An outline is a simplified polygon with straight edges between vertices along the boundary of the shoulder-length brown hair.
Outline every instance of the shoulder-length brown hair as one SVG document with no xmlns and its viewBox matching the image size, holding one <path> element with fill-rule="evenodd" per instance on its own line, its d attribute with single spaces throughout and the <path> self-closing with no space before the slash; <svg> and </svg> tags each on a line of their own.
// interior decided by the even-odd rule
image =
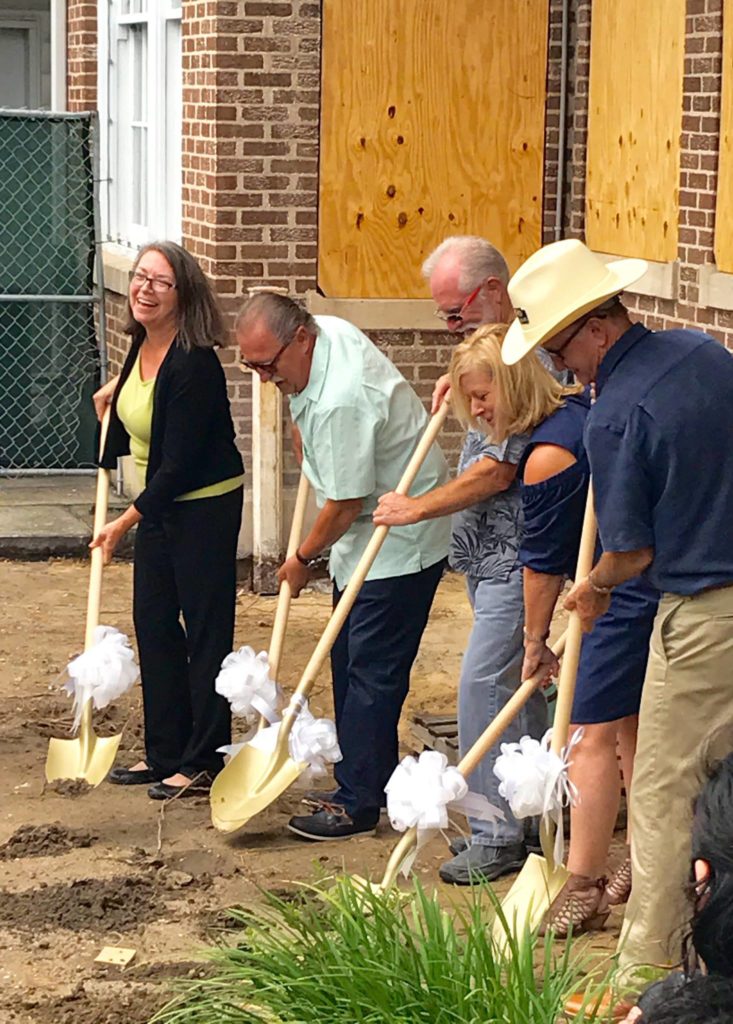
<svg viewBox="0 0 733 1024">
<path fill-rule="evenodd" d="M 489 428 L 493 442 L 502 443 L 508 436 L 531 431 L 564 404 L 565 397 L 582 391 L 582 385 L 562 386 L 532 353 L 519 362 L 510 366 L 504 363 L 501 356 L 501 347 L 507 329 L 506 325 L 495 324 L 481 327 L 454 349 L 449 369 L 451 385 L 451 402 L 456 415 L 463 424 L 486 433 Z M 485 372 L 494 383 L 496 391 L 496 407 L 491 427 L 471 415 L 470 402 L 461 385 L 462 376 L 469 371 Z"/>
<path fill-rule="evenodd" d="M 218 300 L 208 279 L 194 257 L 178 244 L 170 241 L 157 241 L 145 245 L 138 253 L 131 272 L 136 270 L 141 258 L 149 251 L 157 251 L 169 262 L 175 278 L 178 301 L 178 318 L 177 341 L 187 351 L 194 347 L 209 348 L 226 345 L 228 335 Z M 145 339 L 145 328 L 134 319 L 128 296 L 127 305 L 127 321 L 124 331 L 137 343 Z"/>
</svg>

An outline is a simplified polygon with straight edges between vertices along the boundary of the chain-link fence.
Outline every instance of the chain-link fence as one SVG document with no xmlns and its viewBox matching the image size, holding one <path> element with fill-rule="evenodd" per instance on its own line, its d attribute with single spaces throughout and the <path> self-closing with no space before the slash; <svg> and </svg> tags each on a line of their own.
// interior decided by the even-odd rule
<svg viewBox="0 0 733 1024">
<path fill-rule="evenodd" d="M 0 474 L 73 470 L 94 465 L 94 417 L 90 399 L 104 369 L 104 317 L 101 260 L 97 259 L 98 217 L 94 161 L 95 115 L 89 114 L 68 115 L 0 110 Z"/>
</svg>

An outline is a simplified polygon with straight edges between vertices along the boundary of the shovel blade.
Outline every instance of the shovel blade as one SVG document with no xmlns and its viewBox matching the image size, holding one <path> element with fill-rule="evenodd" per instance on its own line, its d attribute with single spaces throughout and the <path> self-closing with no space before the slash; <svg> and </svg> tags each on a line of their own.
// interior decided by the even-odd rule
<svg viewBox="0 0 733 1024">
<path fill-rule="evenodd" d="M 113 766 L 122 736 L 98 737 L 92 732 L 85 745 L 81 738 L 71 739 L 50 738 L 45 770 L 46 778 L 49 783 L 60 780 L 82 780 L 95 787 L 103 781 Z"/>
<path fill-rule="evenodd" d="M 570 874 L 562 865 L 550 866 L 545 858 L 536 854 L 530 854 L 517 878 L 501 904 L 502 915 L 496 917 L 493 927 L 493 935 L 498 944 L 504 949 L 507 943 L 507 929 L 513 935 L 519 938 L 527 931 L 532 931 L 539 927 L 544 916 L 568 879 Z"/>
<path fill-rule="evenodd" d="M 216 829 L 225 832 L 236 831 L 269 805 L 292 785 L 307 767 L 305 762 L 296 762 L 286 755 L 278 757 L 277 748 L 274 753 L 247 745 L 228 763 L 216 777 L 210 791 L 211 820 Z"/>
</svg>

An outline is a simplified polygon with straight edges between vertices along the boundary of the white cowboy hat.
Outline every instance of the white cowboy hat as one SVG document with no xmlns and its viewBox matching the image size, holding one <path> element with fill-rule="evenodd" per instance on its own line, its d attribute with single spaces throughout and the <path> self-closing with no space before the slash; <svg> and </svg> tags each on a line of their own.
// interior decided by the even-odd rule
<svg viewBox="0 0 733 1024">
<path fill-rule="evenodd" d="M 530 351 L 590 310 L 623 291 L 647 271 L 647 262 L 642 259 L 621 259 L 606 263 L 579 240 L 568 239 L 546 245 L 528 258 L 509 281 L 508 290 L 516 315 L 507 332 L 502 347 L 502 359 L 510 366 L 519 361 Z"/>
</svg>

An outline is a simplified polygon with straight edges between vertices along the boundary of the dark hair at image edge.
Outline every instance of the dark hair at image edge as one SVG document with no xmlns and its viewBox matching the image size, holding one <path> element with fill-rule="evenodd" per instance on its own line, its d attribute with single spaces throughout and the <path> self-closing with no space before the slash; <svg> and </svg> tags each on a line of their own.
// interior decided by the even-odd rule
<svg viewBox="0 0 733 1024">
<path fill-rule="evenodd" d="M 708 769 L 709 778 L 696 802 L 692 835 L 692 859 L 704 859 L 710 866 L 710 877 L 708 883 L 699 896 L 692 926 L 692 942 L 696 953 L 704 962 L 708 972 L 733 978 L 733 752 Z"/>
<path fill-rule="evenodd" d="M 733 1019 L 733 983 L 730 979 L 714 975 L 697 975 L 693 978 L 668 988 L 663 997 L 655 1000 L 654 1004 L 643 1008 L 640 1024 L 730 1024 Z M 660 987 L 666 984 L 662 981 Z"/>
<path fill-rule="evenodd" d="M 143 256 L 150 251 L 157 251 L 169 262 L 175 278 L 178 303 L 178 322 L 177 341 L 187 351 L 194 347 L 202 348 L 223 347 L 227 344 L 228 335 L 218 300 L 208 279 L 194 257 L 178 244 L 170 241 L 156 241 L 146 245 L 138 252 L 133 268 L 133 273 Z M 143 341 L 146 329 L 134 319 L 128 296 L 127 305 L 127 323 L 123 331 L 132 337 L 134 341 Z"/>
</svg>

